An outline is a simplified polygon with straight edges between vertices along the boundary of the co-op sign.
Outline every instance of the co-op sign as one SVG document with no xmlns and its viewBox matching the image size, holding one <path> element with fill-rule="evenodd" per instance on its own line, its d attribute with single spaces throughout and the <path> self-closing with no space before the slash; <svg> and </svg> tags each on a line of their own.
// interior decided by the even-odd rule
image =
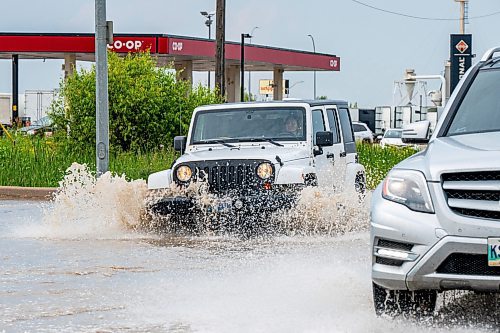
<svg viewBox="0 0 500 333">
<path fill-rule="evenodd" d="M 150 50 L 155 53 L 154 47 L 155 43 L 153 38 L 144 38 L 136 39 L 128 37 L 116 37 L 115 35 L 114 39 L 113 44 L 107 44 L 108 49 L 117 52 L 133 52 Z"/>
</svg>

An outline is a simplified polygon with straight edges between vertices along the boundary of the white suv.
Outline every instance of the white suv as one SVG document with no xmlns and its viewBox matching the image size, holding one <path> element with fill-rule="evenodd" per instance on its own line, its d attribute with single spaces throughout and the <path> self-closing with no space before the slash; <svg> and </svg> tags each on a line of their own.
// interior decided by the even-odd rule
<svg viewBox="0 0 500 333">
<path fill-rule="evenodd" d="M 239 216 L 259 216 L 261 212 L 273 212 L 279 209 L 293 207 L 298 191 L 305 186 L 318 186 L 330 191 L 356 190 L 361 194 L 365 189 L 365 169 L 358 161 L 347 101 L 283 101 L 228 104 L 203 106 L 194 110 L 187 137 L 175 137 L 174 148 L 182 153 L 170 169 L 149 175 L 148 188 L 153 191 L 171 188 L 185 188 L 191 184 L 203 182 L 207 184 L 209 193 L 220 199 L 217 207 L 210 207 L 217 213 L 235 213 Z M 194 214 L 204 213 L 194 197 L 183 194 L 159 198 L 150 208 L 156 213 L 169 216 L 175 220 L 183 220 L 189 222 Z"/>
<path fill-rule="evenodd" d="M 355 137 L 356 140 L 368 143 L 373 143 L 374 139 L 374 135 L 373 133 L 368 126 L 368 125 L 362 122 L 353 122 L 353 129 Z"/>
<path fill-rule="evenodd" d="M 403 312 L 432 313 L 435 307 L 437 291 L 463 289 L 496 293 L 500 292 L 500 97 L 500 57 L 493 56 L 500 51 L 500 47 L 486 53 L 478 64 L 471 68 L 457 86 L 446 107 L 431 138 L 427 139 L 429 122 L 417 122 L 403 131 L 403 139 L 415 143 L 426 140 L 430 142 L 425 150 L 405 160 L 393 168 L 380 186 L 373 192 L 371 218 L 372 267 L 373 295 L 376 312 L 393 314 Z"/>
</svg>

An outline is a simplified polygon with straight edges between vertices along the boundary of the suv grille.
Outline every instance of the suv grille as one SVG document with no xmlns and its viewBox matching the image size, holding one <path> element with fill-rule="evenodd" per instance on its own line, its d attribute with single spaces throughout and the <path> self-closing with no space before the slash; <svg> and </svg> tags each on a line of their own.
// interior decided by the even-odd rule
<svg viewBox="0 0 500 333">
<path fill-rule="evenodd" d="M 240 193 L 251 190 L 253 191 L 261 189 L 266 181 L 262 180 L 257 176 L 256 171 L 258 165 L 265 162 L 270 163 L 269 161 L 263 160 L 215 160 L 211 161 L 200 161 L 184 163 L 180 164 L 177 168 L 182 165 L 188 165 L 193 171 L 193 180 L 207 180 L 209 185 L 209 189 L 211 193 L 224 194 L 234 190 Z M 184 185 L 177 178 L 175 170 L 174 171 L 174 179 L 177 184 Z M 275 173 L 273 168 L 273 176 L 267 182 L 273 182 Z"/>
<path fill-rule="evenodd" d="M 485 219 L 500 220 L 500 171 L 489 171 L 487 172 L 470 172 L 447 174 L 442 174 L 442 186 L 448 205 L 452 211 L 461 215 Z"/>
<path fill-rule="evenodd" d="M 488 260 L 487 255 L 475 254 L 453 253 L 446 258 L 437 269 L 437 273 L 449 274 L 466 275 L 475 275 L 496 276 L 500 276 L 500 267 L 492 267 L 488 266 Z"/>
</svg>

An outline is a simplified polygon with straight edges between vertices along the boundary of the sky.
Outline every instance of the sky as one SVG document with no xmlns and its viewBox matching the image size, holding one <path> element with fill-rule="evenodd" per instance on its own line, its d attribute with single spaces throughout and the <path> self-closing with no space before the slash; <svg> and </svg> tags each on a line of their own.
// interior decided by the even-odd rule
<svg viewBox="0 0 500 333">
<path fill-rule="evenodd" d="M 341 72 L 317 72 L 317 95 L 335 99 L 344 99 L 361 107 L 369 108 L 382 105 L 392 105 L 397 99 L 394 82 L 402 79 L 406 68 L 413 68 L 418 75 L 443 74 L 445 61 L 449 58 L 449 34 L 459 33 L 459 22 L 460 6 L 453 0 L 360 0 L 366 4 L 406 15 L 450 20 L 422 20 L 387 13 L 363 6 L 352 0 L 311 0 L 307 1 L 273 0 L 226 0 L 226 41 L 239 41 L 241 33 L 250 33 L 255 26 L 252 42 L 256 44 L 299 50 L 313 51 L 310 33 L 314 38 L 317 52 L 338 55 L 341 59 Z M 215 11 L 216 0 L 107 0 L 107 20 L 113 20 L 115 33 L 159 33 L 206 38 L 208 34 L 201 11 Z M 25 32 L 94 33 L 94 1 L 88 0 L 18 0 L 4 3 L 0 12 L 0 32 Z M 500 11 L 500 0 L 471 0 L 469 6 L 469 23 L 466 27 L 466 33 L 473 33 L 473 52 L 478 55 L 473 62 L 477 61 L 487 49 L 500 45 L 500 14 L 482 18 L 473 18 Z M 19 60 L 19 90 L 21 94 L 28 90 L 51 90 L 58 87 L 62 76 L 62 60 Z M 313 72 L 284 72 L 284 78 L 290 80 L 290 98 L 313 98 Z M 0 93 L 11 93 L 11 60 L 0 60 Z M 272 72 L 252 73 L 251 92 L 258 92 L 258 79 L 272 79 Z M 206 85 L 207 73 L 195 73 L 194 80 Z M 440 82 L 429 82 L 429 89 Z M 213 38 L 215 26 L 211 26 Z M 79 66 L 89 66 L 85 62 Z"/>
</svg>

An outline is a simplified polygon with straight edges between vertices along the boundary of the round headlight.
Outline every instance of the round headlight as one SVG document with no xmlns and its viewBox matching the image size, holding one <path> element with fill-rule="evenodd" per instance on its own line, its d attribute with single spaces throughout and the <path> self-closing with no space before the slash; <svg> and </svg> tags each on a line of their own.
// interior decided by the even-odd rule
<svg viewBox="0 0 500 333">
<path fill-rule="evenodd" d="M 272 175 L 273 171 L 272 166 L 270 163 L 264 162 L 266 163 L 261 163 L 257 168 L 256 172 L 259 178 L 260 178 L 264 180 L 269 179 Z"/>
<path fill-rule="evenodd" d="M 176 174 L 178 179 L 183 182 L 186 182 L 190 180 L 192 176 L 192 172 L 191 167 L 183 165 L 185 166 L 181 166 L 177 169 Z"/>
</svg>

